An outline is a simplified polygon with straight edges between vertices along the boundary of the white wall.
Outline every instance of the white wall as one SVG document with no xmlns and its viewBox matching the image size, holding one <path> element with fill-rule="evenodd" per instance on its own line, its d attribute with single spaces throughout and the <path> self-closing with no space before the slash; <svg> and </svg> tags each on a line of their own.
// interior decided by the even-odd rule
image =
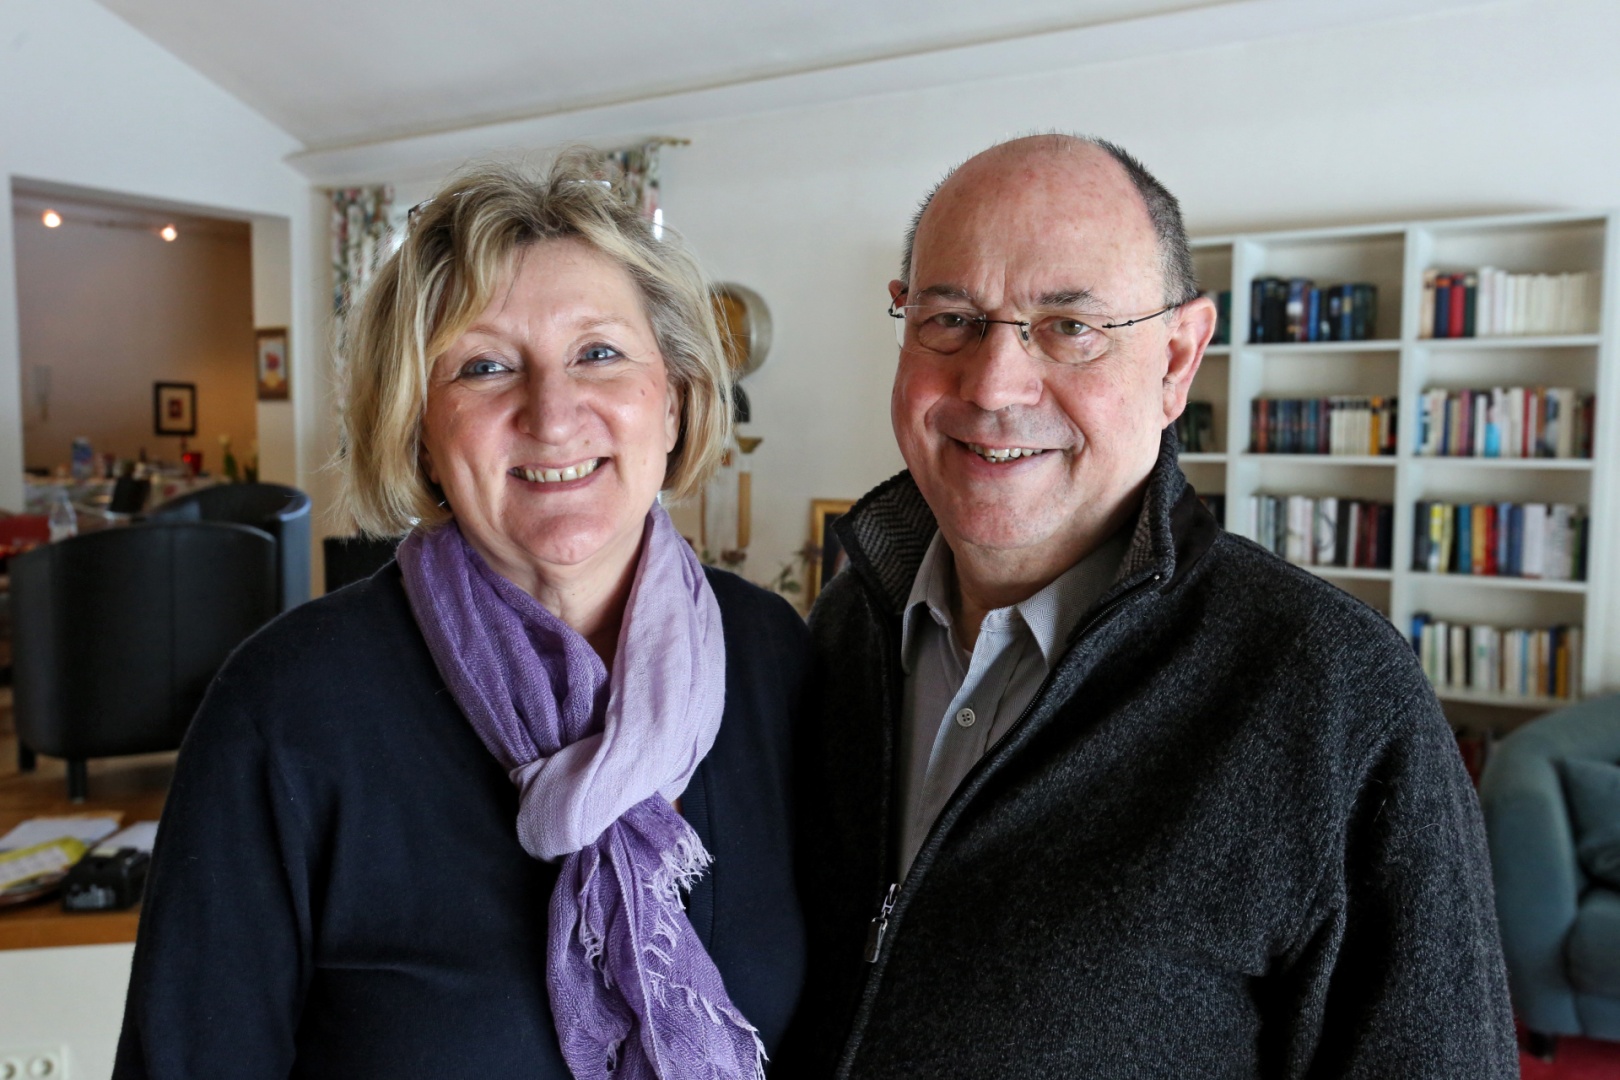
<svg viewBox="0 0 1620 1080">
<path fill-rule="evenodd" d="M 984 71 L 972 53 L 951 54 L 916 78 L 930 87 L 749 114 L 737 95 L 710 94 L 489 129 L 490 146 L 551 145 L 572 137 L 604 143 L 655 132 L 690 137 L 693 144 L 664 153 L 664 207 L 715 276 L 745 283 L 765 296 L 775 315 L 775 343 L 768 365 L 748 381 L 761 447 L 754 456 L 755 523 L 749 575 L 765 579 L 804 542 L 811 497 L 854 497 L 901 467 L 886 414 L 894 354 L 884 285 L 896 272 L 902 230 L 918 199 L 946 168 L 994 140 L 1036 129 L 1080 130 L 1119 141 L 1142 158 L 1181 198 L 1192 230 L 1203 233 L 1547 208 L 1620 206 L 1620 147 L 1612 128 L 1620 109 L 1620 73 L 1611 44 L 1620 38 L 1620 7 L 1609 0 L 1514 0 L 1214 47 L 1144 52 L 1141 42 L 1216 38 L 1222 20 L 1276 21 L 1287 11 L 1355 10 L 1343 5 L 1246 3 L 1189 14 L 1197 34 L 1178 33 L 1175 18 L 1157 20 L 1137 32 L 1077 37 L 1073 56 L 1086 58 L 1068 69 L 946 85 L 939 63 Z M 405 180 L 453 147 L 466 152 L 471 135 L 385 144 L 300 162 L 309 172 L 338 168 L 352 177 Z M 1620 625 L 1620 597 L 1610 597 L 1611 625 Z M 1620 687 L 1620 654 L 1608 678 Z M 710 103 L 732 114 L 704 117 Z M 849 78 L 882 82 L 863 70 Z"/>
<path fill-rule="evenodd" d="M 319 310 L 308 183 L 284 161 L 300 144 L 90 0 L 8 0 L 0 6 L 0 171 L 0 508 L 22 505 L 22 433 L 13 230 L 8 177 L 116 193 L 226 217 L 282 219 L 291 226 L 287 266 L 300 274 L 281 291 L 291 315 L 295 426 L 267 424 L 266 429 L 293 441 L 280 455 L 293 461 L 300 481 L 323 459 L 324 436 L 315 423 L 323 414 L 323 380 L 300 377 L 320 344 L 308 311 Z"/>
<path fill-rule="evenodd" d="M 71 1080 L 101 1080 L 111 1075 L 123 1013 L 124 993 L 129 977 L 133 946 L 125 944 L 0 951 L 0 1051 L 67 1049 L 67 1077 Z"/>
<path fill-rule="evenodd" d="M 186 440 L 215 474 L 222 467 L 221 436 L 230 437 L 237 460 L 246 462 L 257 437 L 256 367 L 249 227 L 243 223 L 187 224 L 173 243 L 162 241 L 152 229 L 93 225 L 80 210 L 52 230 L 31 215 L 14 221 L 21 357 L 24 368 L 25 459 L 27 466 L 53 469 L 68 462 L 74 437 L 88 437 L 96 451 L 131 461 L 143 449 L 153 458 L 179 463 L 181 438 L 154 434 L 153 383 L 192 382 L 197 392 L 196 434 Z M 35 387 L 40 366 L 49 369 L 51 391 L 43 409 Z"/>
</svg>

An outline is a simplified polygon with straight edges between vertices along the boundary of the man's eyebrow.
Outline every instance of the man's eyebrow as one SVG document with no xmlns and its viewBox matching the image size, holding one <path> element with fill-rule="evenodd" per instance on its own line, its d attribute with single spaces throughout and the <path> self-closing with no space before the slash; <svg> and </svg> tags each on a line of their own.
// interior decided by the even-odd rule
<svg viewBox="0 0 1620 1080">
<path fill-rule="evenodd" d="M 1093 310 L 1103 310 L 1105 306 L 1100 299 L 1088 289 L 1080 288 L 1054 291 L 1042 295 L 1038 301 L 1038 306 L 1044 308 L 1077 308 Z"/>
<path fill-rule="evenodd" d="M 935 298 L 961 300 L 970 304 L 974 302 L 971 294 L 965 289 L 958 286 L 943 284 L 937 284 L 918 291 L 915 296 L 920 299 L 931 299 Z"/>
</svg>

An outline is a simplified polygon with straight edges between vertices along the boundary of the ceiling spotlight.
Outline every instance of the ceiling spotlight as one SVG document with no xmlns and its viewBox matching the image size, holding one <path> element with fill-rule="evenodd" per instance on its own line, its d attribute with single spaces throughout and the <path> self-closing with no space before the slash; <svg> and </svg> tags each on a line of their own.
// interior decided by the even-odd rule
<svg viewBox="0 0 1620 1080">
<path fill-rule="evenodd" d="M 159 234 L 164 241 L 168 242 L 172 242 L 178 238 L 178 232 L 176 228 L 173 224 L 168 224 L 161 229 Z"/>
<path fill-rule="evenodd" d="M 53 209 L 46 209 L 42 216 L 42 223 L 48 228 L 57 228 L 62 224 L 63 218 Z"/>
</svg>

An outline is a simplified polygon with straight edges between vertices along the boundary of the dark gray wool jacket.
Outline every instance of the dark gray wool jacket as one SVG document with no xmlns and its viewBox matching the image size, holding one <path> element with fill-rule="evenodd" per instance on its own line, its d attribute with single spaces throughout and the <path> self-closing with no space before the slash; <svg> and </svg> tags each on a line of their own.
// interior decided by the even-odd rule
<svg viewBox="0 0 1620 1080">
<path fill-rule="evenodd" d="M 1218 527 L 1183 479 L 1168 432 L 1123 566 L 1026 712 L 961 783 L 896 892 L 896 747 L 901 697 L 900 612 L 936 523 L 908 473 L 877 487 L 836 525 L 852 564 L 823 591 L 812 614 L 814 704 L 803 724 L 804 889 L 811 969 L 796 1028 L 779 1052 L 773 1077 L 1204 1077 L 1513 1078 L 1519 1071 L 1480 814 L 1447 724 L 1409 646 L 1381 615 L 1345 593 Z"/>
</svg>

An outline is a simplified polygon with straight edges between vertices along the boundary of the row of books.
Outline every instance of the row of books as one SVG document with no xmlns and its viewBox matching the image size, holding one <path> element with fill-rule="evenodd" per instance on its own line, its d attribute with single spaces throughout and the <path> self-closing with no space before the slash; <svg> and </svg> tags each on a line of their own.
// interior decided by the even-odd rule
<svg viewBox="0 0 1620 1080">
<path fill-rule="evenodd" d="M 1420 501 L 1415 506 L 1412 570 L 1422 572 L 1521 577 L 1559 581 L 1585 581 L 1589 535 L 1589 516 L 1583 508 L 1567 504 L 1451 503 Z"/>
<path fill-rule="evenodd" d="M 1595 417 L 1594 396 L 1569 388 L 1523 387 L 1498 388 L 1451 390 L 1437 388 L 1425 390 L 1419 401 L 1416 453 L 1431 456 L 1590 458 Z"/>
<path fill-rule="evenodd" d="M 1377 287 L 1368 283 L 1353 283 L 1319 287 L 1310 278 L 1255 278 L 1251 283 L 1251 313 L 1250 342 L 1271 343 L 1371 340 L 1375 335 L 1377 308 Z"/>
<path fill-rule="evenodd" d="M 1247 498 L 1248 530 L 1264 547 L 1291 562 L 1302 565 L 1387 569 L 1391 566 L 1393 508 L 1391 504 L 1330 497 L 1257 495 Z"/>
<path fill-rule="evenodd" d="M 1547 628 L 1500 628 L 1492 626 L 1455 623 L 1418 613 L 1412 618 L 1412 640 L 1426 674 L 1435 687 L 1519 697 L 1547 697 L 1571 699 L 1580 696 L 1582 628 L 1563 624 Z"/>
<path fill-rule="evenodd" d="M 1214 429 L 1214 408 L 1210 402 L 1190 401 L 1175 422 L 1175 431 L 1182 453 L 1201 453 L 1220 452 L 1223 448 L 1217 445 Z"/>
<path fill-rule="evenodd" d="M 1424 338 L 1448 338 L 1574 334 L 1591 333 L 1595 328 L 1596 301 L 1593 275 L 1587 272 L 1551 274 L 1511 274 L 1497 268 L 1485 267 L 1478 270 L 1452 273 L 1433 269 L 1425 271 L 1419 335 Z"/>
<path fill-rule="evenodd" d="M 1284 399 L 1256 398 L 1251 401 L 1250 451 L 1256 453 L 1362 455 L 1393 455 L 1396 451 L 1396 424 L 1399 400 L 1394 397 L 1337 396 L 1311 399 Z"/>
</svg>

